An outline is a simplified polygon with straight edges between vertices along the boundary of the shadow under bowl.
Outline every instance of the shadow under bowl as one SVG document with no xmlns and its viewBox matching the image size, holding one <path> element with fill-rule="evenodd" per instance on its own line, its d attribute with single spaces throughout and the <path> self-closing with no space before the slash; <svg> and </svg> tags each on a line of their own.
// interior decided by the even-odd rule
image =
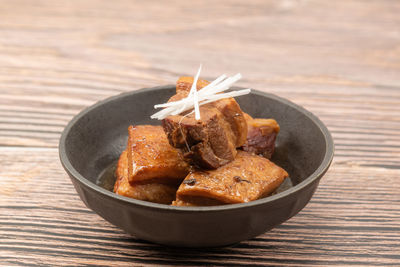
<svg viewBox="0 0 400 267">
<path fill-rule="evenodd" d="M 175 91 L 174 84 L 152 88 L 143 89 L 118 95 L 99 102 L 76 115 L 65 128 L 60 140 L 59 151 L 61 163 L 70 177 L 80 197 L 87 206 L 106 220 L 138 238 L 165 245 L 188 247 L 209 247 L 229 245 L 252 238 L 263 233 L 284 222 L 296 214 L 308 203 L 316 189 L 320 179 L 328 169 L 332 160 L 334 151 L 333 140 L 328 130 L 318 118 L 303 108 L 289 101 L 274 95 L 254 90 L 248 95 L 238 97 L 237 100 L 243 110 L 254 117 L 276 119 L 281 128 L 276 143 L 276 149 L 272 161 L 288 171 L 293 186 L 287 190 L 268 197 L 247 203 L 207 207 L 178 207 L 137 200 L 118 195 L 97 185 L 97 180 L 104 170 L 114 162 L 125 148 L 127 140 L 127 129 L 129 125 L 150 124 L 161 124 L 156 120 L 151 120 L 150 116 L 154 111 L 153 106 L 166 101 Z"/>
</svg>

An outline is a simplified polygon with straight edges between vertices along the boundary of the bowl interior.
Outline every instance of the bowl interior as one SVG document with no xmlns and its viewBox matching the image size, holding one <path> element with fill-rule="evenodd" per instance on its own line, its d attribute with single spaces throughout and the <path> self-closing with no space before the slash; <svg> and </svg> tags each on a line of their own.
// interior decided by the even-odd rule
<svg viewBox="0 0 400 267">
<path fill-rule="evenodd" d="M 149 124 L 158 125 L 160 121 L 150 119 L 150 115 L 154 113 L 153 105 L 166 102 L 168 98 L 174 94 L 175 86 L 165 86 L 160 88 L 145 89 L 120 95 L 101 102 L 91 107 L 76 117 L 65 139 L 65 149 L 66 155 L 75 170 L 91 182 L 96 183 L 101 174 L 116 160 L 125 148 L 127 140 L 127 129 L 129 125 Z M 326 153 L 326 140 L 319 126 L 310 118 L 311 114 L 304 110 L 300 111 L 296 105 L 275 96 L 259 92 L 254 90 L 251 94 L 236 98 L 242 109 L 254 117 L 265 118 L 274 118 L 279 123 L 281 130 L 277 138 L 276 149 L 272 161 L 287 170 L 294 186 L 303 181 L 319 167 Z"/>
</svg>

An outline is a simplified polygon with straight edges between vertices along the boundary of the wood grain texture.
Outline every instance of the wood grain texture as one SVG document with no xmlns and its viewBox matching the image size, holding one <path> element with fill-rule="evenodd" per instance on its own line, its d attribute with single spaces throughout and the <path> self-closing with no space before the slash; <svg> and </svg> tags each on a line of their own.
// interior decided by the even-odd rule
<svg viewBox="0 0 400 267">
<path fill-rule="evenodd" d="M 0 0 L 0 265 L 95 265 L 118 266 L 145 265 L 246 265 L 325 266 L 329 265 L 352 266 L 400 266 L 400 2 L 395 0 L 347 1 L 286 0 L 276 1 L 171 1 L 167 4 L 157 1 L 66 1 Z M 59 162 L 57 146 L 62 129 L 76 113 L 99 100 L 125 91 L 172 83 L 181 75 L 193 75 L 202 61 L 204 77 L 211 78 L 223 72 L 230 74 L 241 72 L 244 76 L 239 85 L 267 91 L 289 99 L 316 114 L 330 129 L 335 141 L 335 159 L 310 203 L 298 215 L 271 231 L 254 239 L 226 248 L 193 250 L 166 248 L 139 240 L 126 234 L 102 219 L 83 205 Z"/>
</svg>

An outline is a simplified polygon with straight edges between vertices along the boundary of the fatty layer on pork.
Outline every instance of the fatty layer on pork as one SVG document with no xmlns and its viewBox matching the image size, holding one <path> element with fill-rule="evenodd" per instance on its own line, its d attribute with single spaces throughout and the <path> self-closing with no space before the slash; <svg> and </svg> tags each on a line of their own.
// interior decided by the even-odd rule
<svg viewBox="0 0 400 267">
<path fill-rule="evenodd" d="M 177 197 L 173 205 L 182 206 L 188 206 L 228 204 L 241 203 L 252 201 L 268 195 L 275 191 L 288 175 L 287 172 L 267 159 L 263 157 L 242 151 L 238 151 L 235 160 L 215 170 L 201 171 L 196 171 L 189 174 L 182 183 L 177 192 Z"/>
<path fill-rule="evenodd" d="M 179 184 L 167 184 L 159 183 L 155 180 L 151 180 L 137 183 L 133 185 L 130 184 L 128 180 L 128 154 L 125 149 L 120 156 L 117 166 L 115 176 L 116 174 L 116 181 L 114 187 L 114 191 L 116 194 L 136 199 L 141 200 L 164 204 L 171 204 L 175 197 Z"/>
<path fill-rule="evenodd" d="M 242 148 L 245 151 L 259 155 L 261 155 L 267 159 L 271 159 L 275 149 L 275 143 L 277 135 L 280 130 L 278 123 L 273 119 L 252 118 L 251 116 L 246 113 L 244 113 L 247 124 L 248 130 L 246 141 Z"/>
<path fill-rule="evenodd" d="M 172 183 L 182 181 L 189 171 L 189 166 L 183 159 L 183 155 L 181 151 L 171 146 L 161 126 L 143 125 L 139 125 L 137 126 L 130 126 L 128 129 L 129 134 L 128 139 L 127 153 L 128 161 L 128 179 L 131 184 L 141 181 L 155 179 L 159 180 L 161 183 L 165 183 L 169 181 Z"/>
</svg>

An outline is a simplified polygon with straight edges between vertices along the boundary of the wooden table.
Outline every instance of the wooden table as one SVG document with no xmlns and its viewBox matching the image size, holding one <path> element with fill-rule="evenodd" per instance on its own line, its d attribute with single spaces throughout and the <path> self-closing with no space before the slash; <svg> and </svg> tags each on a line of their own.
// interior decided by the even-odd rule
<svg viewBox="0 0 400 267">
<path fill-rule="evenodd" d="M 286 1 L 175 1 L 164 4 L 160 1 L 65 1 L 9 0 L 0 3 L 0 265 L 95 265 L 118 266 L 171 264 L 180 265 L 321 265 L 400 266 L 400 2 L 396 0 Z M 203 62 L 203 77 L 212 78 L 222 73 L 233 74 L 241 72 L 244 76 L 239 85 L 274 93 L 303 106 L 321 118 L 332 132 L 336 147 L 335 159 L 313 198 L 303 211 L 277 228 L 254 239 L 226 248 L 191 250 L 167 248 L 136 239 L 105 221 L 86 207 L 79 198 L 58 159 L 58 140 L 63 129 L 70 119 L 81 110 L 99 100 L 126 91 L 172 83 L 181 75 L 192 75 Z"/>
</svg>

